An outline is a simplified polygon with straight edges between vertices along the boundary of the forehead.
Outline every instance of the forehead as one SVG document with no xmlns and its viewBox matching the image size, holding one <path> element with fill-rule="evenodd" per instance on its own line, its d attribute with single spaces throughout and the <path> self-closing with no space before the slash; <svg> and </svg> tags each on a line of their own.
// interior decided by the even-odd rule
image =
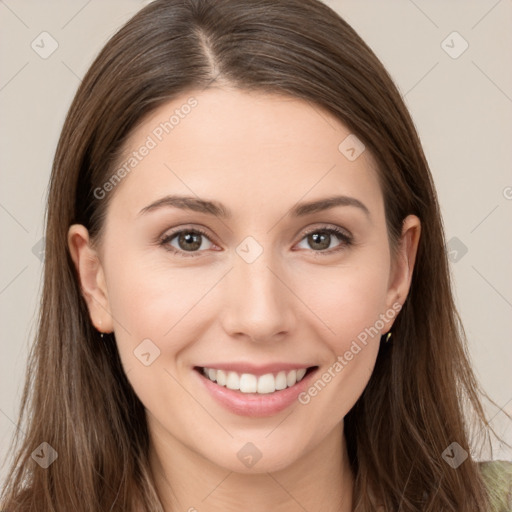
<svg viewBox="0 0 512 512">
<path fill-rule="evenodd" d="M 123 177 L 115 188 L 116 202 L 122 204 L 134 214 L 134 210 L 166 194 L 177 193 L 215 199 L 231 205 L 233 209 L 266 205 L 278 212 L 278 206 L 290 206 L 299 201 L 337 193 L 363 197 L 378 207 L 381 199 L 374 159 L 345 125 L 324 109 L 307 101 L 285 95 L 227 89 L 212 88 L 202 91 L 192 91 L 182 94 L 160 107 L 149 116 L 131 133 L 115 169 L 124 168 Z"/>
</svg>

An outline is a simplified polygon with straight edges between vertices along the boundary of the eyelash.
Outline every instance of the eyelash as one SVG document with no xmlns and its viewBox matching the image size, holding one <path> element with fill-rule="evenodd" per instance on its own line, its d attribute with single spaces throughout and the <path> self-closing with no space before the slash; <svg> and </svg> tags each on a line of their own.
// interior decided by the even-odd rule
<svg viewBox="0 0 512 512">
<path fill-rule="evenodd" d="M 335 253 L 353 245 L 353 240 L 351 236 L 337 227 L 321 227 L 312 229 L 304 233 L 301 241 L 310 234 L 317 233 L 325 233 L 333 235 L 339 238 L 342 243 L 334 249 L 317 251 L 311 250 L 316 256 L 327 256 Z M 164 235 L 159 241 L 159 245 L 163 247 L 166 250 L 180 257 L 195 257 L 203 251 L 190 251 L 187 255 L 186 251 L 179 250 L 169 245 L 169 242 L 182 233 L 188 233 L 199 234 L 209 239 L 208 234 L 203 230 L 199 228 L 191 228 L 189 229 L 183 229 Z"/>
</svg>

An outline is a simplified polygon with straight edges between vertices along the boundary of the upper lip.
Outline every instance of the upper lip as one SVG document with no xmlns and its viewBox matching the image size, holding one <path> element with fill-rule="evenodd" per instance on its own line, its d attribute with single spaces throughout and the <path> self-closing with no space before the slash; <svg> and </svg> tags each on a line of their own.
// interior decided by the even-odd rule
<svg viewBox="0 0 512 512">
<path fill-rule="evenodd" d="M 240 374 L 247 373 L 259 376 L 271 373 L 277 373 L 281 371 L 288 371 L 296 369 L 306 369 L 315 365 L 310 365 L 299 363 L 289 363 L 279 362 L 262 365 L 257 365 L 250 363 L 237 362 L 225 363 L 219 362 L 221 363 L 209 363 L 197 366 L 201 368 L 219 369 L 225 371 L 232 371 Z"/>
</svg>

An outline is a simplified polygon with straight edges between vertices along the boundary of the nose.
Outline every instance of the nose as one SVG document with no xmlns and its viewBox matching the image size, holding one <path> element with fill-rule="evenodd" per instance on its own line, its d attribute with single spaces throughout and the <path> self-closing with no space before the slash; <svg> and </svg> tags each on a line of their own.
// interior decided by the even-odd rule
<svg viewBox="0 0 512 512">
<path fill-rule="evenodd" d="M 295 309 L 300 303 L 294 296 L 285 270 L 276 259 L 271 257 L 270 251 L 265 251 L 254 261 L 250 263 L 235 254 L 233 269 L 228 273 L 223 284 L 224 299 L 220 308 L 220 316 L 225 332 L 230 336 L 247 339 L 257 343 L 274 342 L 284 336 L 290 335 L 296 324 L 297 313 Z"/>
</svg>

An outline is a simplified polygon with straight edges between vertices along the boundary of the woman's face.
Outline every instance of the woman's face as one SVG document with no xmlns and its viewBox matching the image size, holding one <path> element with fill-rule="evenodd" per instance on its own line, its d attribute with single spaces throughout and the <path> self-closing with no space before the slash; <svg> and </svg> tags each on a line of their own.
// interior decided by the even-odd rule
<svg viewBox="0 0 512 512">
<path fill-rule="evenodd" d="M 131 385 L 146 408 L 150 432 L 163 443 L 177 445 L 231 471 L 273 471 L 285 467 L 324 442 L 361 395 L 372 373 L 382 334 L 388 331 L 407 295 L 419 231 L 417 218 L 408 216 L 398 260 L 391 260 L 382 195 L 371 155 L 341 122 L 315 105 L 288 97 L 221 89 L 186 93 L 160 108 L 133 131 L 115 179 L 95 191 L 96 201 L 110 200 L 98 253 L 89 244 L 84 227 L 72 226 L 69 239 L 93 322 L 100 331 L 114 331 L 120 356 Z M 206 377 L 200 368 L 208 368 L 218 384 Z"/>
</svg>

